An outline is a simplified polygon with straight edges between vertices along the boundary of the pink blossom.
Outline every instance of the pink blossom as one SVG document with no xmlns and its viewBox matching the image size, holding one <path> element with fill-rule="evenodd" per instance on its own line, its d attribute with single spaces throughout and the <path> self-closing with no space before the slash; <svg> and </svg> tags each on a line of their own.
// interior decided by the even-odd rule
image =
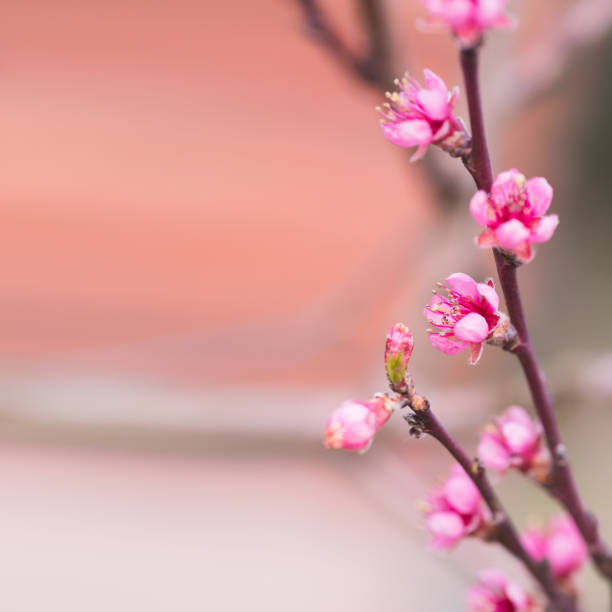
<svg viewBox="0 0 612 612">
<path fill-rule="evenodd" d="M 483 248 L 499 247 L 515 256 L 522 261 L 528 261 L 533 258 L 531 244 L 545 242 L 551 239 L 559 222 L 558 215 L 545 215 L 552 201 L 553 189 L 543 177 L 534 177 L 528 180 L 514 168 L 498 175 L 489 194 L 481 190 L 474 195 L 470 203 L 470 211 L 476 222 L 485 228 L 477 239 L 477 245 Z"/>
<path fill-rule="evenodd" d="M 393 388 L 399 392 L 405 392 L 408 388 L 408 383 L 406 378 L 407 372 L 407 366 L 413 350 L 414 344 L 413 336 L 408 327 L 401 323 L 397 323 L 392 327 L 387 336 L 386 340 L 384 357 L 386 373 Z"/>
<path fill-rule="evenodd" d="M 372 400 L 365 402 L 354 400 L 344 402 L 341 406 L 332 413 L 328 420 L 325 432 L 324 443 L 328 448 L 349 450 L 365 452 L 370 446 L 377 431 L 386 423 L 394 409 L 395 401 L 386 394 L 376 394 Z"/>
<path fill-rule="evenodd" d="M 529 554 L 537 560 L 547 560 L 555 576 L 559 579 L 567 579 L 583 565 L 588 557 L 587 547 L 573 520 L 568 515 L 561 515 L 552 519 L 545 528 L 532 528 L 525 531 L 521 534 L 521 542 Z"/>
<path fill-rule="evenodd" d="M 512 26 L 512 21 L 505 12 L 505 7 L 507 0 L 422 0 L 423 5 L 429 12 L 429 17 L 424 21 L 426 25 L 437 27 L 441 26 L 449 28 L 461 45 L 465 47 L 470 47 L 478 44 L 485 32 L 490 29 Z"/>
<path fill-rule="evenodd" d="M 480 573 L 478 582 L 470 587 L 467 594 L 467 601 L 469 612 L 535 612 L 543 609 L 536 604 L 533 597 L 526 592 L 518 585 L 508 580 L 503 573 L 495 569 L 490 569 Z"/>
<path fill-rule="evenodd" d="M 425 88 L 414 78 L 406 74 L 402 80 L 396 79 L 395 83 L 400 91 L 386 94 L 389 101 L 377 109 L 382 116 L 380 120 L 383 134 L 390 142 L 402 147 L 418 147 L 410 161 L 415 161 L 422 158 L 430 144 L 438 144 L 452 151 L 468 145 L 469 137 L 461 120 L 453 115 L 453 109 L 458 93 L 457 86 L 450 92 L 445 83 L 438 75 L 427 69 L 424 72 Z"/>
<path fill-rule="evenodd" d="M 450 549 L 462 538 L 474 533 L 484 526 L 489 516 L 488 511 L 477 488 L 459 464 L 455 464 L 452 469 L 451 475 L 445 483 L 430 494 L 425 505 L 425 510 L 427 526 L 432 536 L 430 547 L 437 549 Z"/>
<path fill-rule="evenodd" d="M 469 346 L 471 353 L 470 363 L 476 364 L 481 356 L 484 342 L 493 332 L 500 321 L 499 304 L 499 297 L 495 290 L 491 281 L 487 284 L 477 282 L 465 273 L 455 273 L 445 279 L 445 284 L 438 283 L 439 289 L 425 308 L 424 313 L 426 318 L 436 329 L 429 329 L 429 338 L 432 345 L 446 354 L 453 355 Z"/>
<path fill-rule="evenodd" d="M 492 424 L 486 427 L 481 434 L 478 447 L 478 457 L 486 467 L 502 473 L 513 467 L 531 475 L 540 480 L 544 480 L 548 474 L 551 462 L 549 453 L 542 440 L 542 428 L 540 424 L 531 420 L 526 411 L 521 406 L 511 406 Z"/>
</svg>

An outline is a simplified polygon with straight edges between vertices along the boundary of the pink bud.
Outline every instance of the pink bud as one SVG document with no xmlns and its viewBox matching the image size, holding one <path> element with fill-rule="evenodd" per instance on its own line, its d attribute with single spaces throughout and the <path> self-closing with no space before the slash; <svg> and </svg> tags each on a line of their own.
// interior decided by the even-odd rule
<svg viewBox="0 0 612 612">
<path fill-rule="evenodd" d="M 495 569 L 490 569 L 480 573 L 478 583 L 470 587 L 467 594 L 467 601 L 469 612 L 534 612 L 542 610 L 533 597 L 527 593 L 518 585 L 508 580 L 503 573 Z"/>
<path fill-rule="evenodd" d="M 561 515 L 552 519 L 545 528 L 534 528 L 527 530 L 521 534 L 521 542 L 529 554 L 537 560 L 547 560 L 555 576 L 559 579 L 567 579 L 583 566 L 588 557 L 588 552 L 584 541 L 573 520 L 569 516 Z"/>
<path fill-rule="evenodd" d="M 387 336 L 386 340 L 384 358 L 386 372 L 393 389 L 400 393 L 408 391 L 407 366 L 413 350 L 414 344 L 413 336 L 408 327 L 401 323 L 397 323 L 392 327 Z"/>
<path fill-rule="evenodd" d="M 492 336 L 500 321 L 499 304 L 499 296 L 491 285 L 477 282 L 465 273 L 455 273 L 445 279 L 445 284 L 439 283 L 434 296 L 424 310 L 425 317 L 435 327 L 429 330 L 429 338 L 433 347 L 449 355 L 456 354 L 469 346 L 472 364 L 477 363 L 482 352 L 483 343 Z"/>
<path fill-rule="evenodd" d="M 551 239 L 559 222 L 558 215 L 544 215 L 550 205 L 553 195 L 553 189 L 543 177 L 535 177 L 528 180 L 514 168 L 498 175 L 489 194 L 479 190 L 473 197 L 470 204 L 470 211 L 477 223 L 485 228 L 476 242 L 481 248 L 499 247 L 514 257 L 522 261 L 528 261 L 533 257 L 531 244 L 546 242 Z"/>
<path fill-rule="evenodd" d="M 396 405 L 397 401 L 386 394 L 376 394 L 372 400 L 365 402 L 354 400 L 345 402 L 330 415 L 327 424 L 324 439 L 325 446 L 332 449 L 341 449 L 365 452 L 369 448 L 378 429 L 387 422 Z"/>
</svg>

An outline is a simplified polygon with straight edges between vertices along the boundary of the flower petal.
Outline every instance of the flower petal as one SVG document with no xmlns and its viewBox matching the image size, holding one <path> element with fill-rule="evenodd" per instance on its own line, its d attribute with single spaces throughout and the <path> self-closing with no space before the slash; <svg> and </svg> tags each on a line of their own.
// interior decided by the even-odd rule
<svg viewBox="0 0 612 612">
<path fill-rule="evenodd" d="M 458 353 L 464 349 L 468 344 L 437 333 L 429 333 L 429 340 L 433 347 L 448 355 L 453 355 Z"/>
<path fill-rule="evenodd" d="M 476 365 L 479 361 L 482 355 L 484 346 L 483 347 L 483 343 L 470 343 L 470 358 L 469 363 L 472 365 Z"/>
<path fill-rule="evenodd" d="M 476 243 L 479 248 L 488 248 L 498 246 L 498 241 L 496 237 L 493 229 L 487 227 L 480 235 L 476 237 Z"/>
<path fill-rule="evenodd" d="M 530 238 L 530 233 L 523 223 L 517 219 L 512 219 L 500 225 L 495 231 L 495 235 L 501 247 L 505 249 L 512 250 L 516 248 Z"/>
<path fill-rule="evenodd" d="M 534 243 L 540 243 L 548 241 L 553 235 L 559 223 L 559 217 L 555 214 L 543 216 L 532 229 L 530 235 L 530 241 Z"/>
<path fill-rule="evenodd" d="M 483 190 L 479 190 L 472 198 L 469 206 L 470 212 L 477 223 L 483 227 L 487 227 L 488 221 L 488 210 L 489 212 L 488 194 Z"/>
<path fill-rule="evenodd" d="M 446 512 L 436 512 L 428 516 L 427 521 L 427 526 L 434 538 L 430 545 L 435 548 L 447 549 L 452 547 L 463 535 L 465 531 L 465 527 L 462 518 L 455 512 L 450 511 Z"/>
<path fill-rule="evenodd" d="M 521 261 L 525 262 L 529 262 L 533 258 L 533 254 L 530 243 L 527 239 L 526 241 L 513 250 L 515 254 Z"/>
<path fill-rule="evenodd" d="M 506 422 L 500 426 L 503 435 L 506 443 L 512 452 L 521 455 L 532 449 L 538 439 L 538 434 L 531 425 L 527 426 L 525 424 L 517 422 Z"/>
<path fill-rule="evenodd" d="M 476 487 L 463 470 L 462 473 L 453 476 L 448 479 L 444 486 L 444 494 L 449 504 L 458 512 L 465 515 L 476 513 L 481 499 L 480 493 Z"/>
<path fill-rule="evenodd" d="M 480 461 L 482 461 L 485 467 L 503 472 L 507 470 L 510 466 L 510 456 L 504 445 L 490 432 L 484 431 L 481 435 L 477 450 L 477 454 Z"/>
<path fill-rule="evenodd" d="M 383 135 L 394 144 L 404 147 L 410 147 L 424 144 L 428 144 L 431 140 L 432 132 L 428 122 L 421 119 L 411 119 L 396 123 L 382 123 Z"/>
<path fill-rule="evenodd" d="M 498 312 L 499 306 L 500 298 L 495 289 L 491 286 L 485 283 L 478 283 L 477 288 L 480 295 L 484 300 L 490 309 L 494 312 Z"/>
<path fill-rule="evenodd" d="M 468 275 L 464 273 L 454 273 L 445 279 L 446 284 L 453 290 L 465 297 L 469 297 L 476 301 L 479 296 L 476 281 Z"/>
<path fill-rule="evenodd" d="M 486 339 L 489 333 L 488 323 L 484 317 L 478 313 L 472 312 L 465 316 L 455 324 L 454 331 L 455 336 L 460 340 L 473 343 L 479 343 Z"/>
<path fill-rule="evenodd" d="M 442 78 L 435 73 L 429 69 L 424 69 L 424 79 L 427 89 L 436 91 L 443 95 L 445 99 L 448 97 L 448 89 L 446 84 Z"/>
<path fill-rule="evenodd" d="M 533 177 L 528 180 L 526 188 L 528 196 L 533 212 L 537 216 L 544 215 L 550 206 L 553 196 L 553 188 L 544 177 Z"/>
<path fill-rule="evenodd" d="M 438 91 L 429 89 L 423 89 L 417 93 L 417 100 L 426 116 L 433 120 L 439 121 L 445 119 L 449 113 L 447 95 Z"/>
</svg>

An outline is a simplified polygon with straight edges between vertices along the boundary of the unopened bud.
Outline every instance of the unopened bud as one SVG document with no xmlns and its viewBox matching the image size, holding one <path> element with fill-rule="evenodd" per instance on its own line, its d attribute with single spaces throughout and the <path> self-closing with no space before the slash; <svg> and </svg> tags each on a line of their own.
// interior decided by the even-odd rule
<svg viewBox="0 0 612 612">
<path fill-rule="evenodd" d="M 399 393 L 404 393 L 408 392 L 411 385 L 409 379 L 407 372 L 407 366 L 413 350 L 414 344 L 413 336 L 408 327 L 401 323 L 397 323 L 392 327 L 387 336 L 384 356 L 386 373 L 393 390 Z"/>
</svg>

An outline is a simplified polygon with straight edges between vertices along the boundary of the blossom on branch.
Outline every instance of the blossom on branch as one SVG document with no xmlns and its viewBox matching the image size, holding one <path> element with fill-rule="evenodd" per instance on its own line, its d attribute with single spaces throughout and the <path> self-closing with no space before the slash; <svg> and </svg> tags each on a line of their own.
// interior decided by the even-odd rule
<svg viewBox="0 0 612 612">
<path fill-rule="evenodd" d="M 559 222 L 557 214 L 545 215 L 552 201 L 553 189 L 543 177 L 535 177 L 528 180 L 515 168 L 498 175 L 489 195 L 482 189 L 474 195 L 470 203 L 470 211 L 475 221 L 486 229 L 477 237 L 477 245 L 483 248 L 498 247 L 525 263 L 533 258 L 531 244 L 549 241 L 553 235 Z"/>
<path fill-rule="evenodd" d="M 388 420 L 395 407 L 396 401 L 386 394 L 376 394 L 372 400 L 365 402 L 354 400 L 346 401 L 332 413 L 327 422 L 324 439 L 325 446 L 332 449 L 341 449 L 364 452 L 369 448 L 377 432 Z"/>
<path fill-rule="evenodd" d="M 488 29 L 510 27 L 514 22 L 505 12 L 505 6 L 508 0 L 422 0 L 423 4 L 430 14 L 424 21 L 424 25 L 435 28 L 444 27 L 449 29 L 462 47 L 472 47 L 478 45 L 484 34 Z"/>
<path fill-rule="evenodd" d="M 423 506 L 426 517 L 427 527 L 432 537 L 430 546 L 435 549 L 451 549 L 464 537 L 475 534 L 480 530 L 485 527 L 490 515 L 477 488 L 459 464 L 455 464 L 452 469 L 451 475 L 445 483 L 430 494 Z"/>
<path fill-rule="evenodd" d="M 542 439 L 542 428 L 539 422 L 533 421 L 521 406 L 511 406 L 491 424 L 486 427 L 481 434 L 478 446 L 478 458 L 487 468 L 495 470 L 502 474 L 512 467 L 532 476 L 539 481 L 545 481 L 549 473 L 551 462 L 550 454 Z"/>
<path fill-rule="evenodd" d="M 548 562 L 555 577 L 561 580 L 569 579 L 584 564 L 588 557 L 588 552 L 585 543 L 572 518 L 567 515 L 561 515 L 552 519 L 545 528 L 532 528 L 525 531 L 521 534 L 521 542 L 529 554 L 538 561 L 544 560 Z"/>
<path fill-rule="evenodd" d="M 471 586 L 467 593 L 467 604 L 470 612 L 538 612 L 543 609 L 535 602 L 533 597 L 516 584 L 508 580 L 503 573 L 496 569 L 484 570 L 479 575 L 479 582 Z"/>
<path fill-rule="evenodd" d="M 450 92 L 445 83 L 438 75 L 427 69 L 424 71 L 425 88 L 414 78 L 407 74 L 400 80 L 396 78 L 395 82 L 400 91 L 385 94 L 389 101 L 377 109 L 381 116 L 380 122 L 384 136 L 394 144 L 403 147 L 418 147 L 411 158 L 411 162 L 422 158 L 430 144 L 437 144 L 453 155 L 462 156 L 469 152 L 470 138 L 462 121 L 452 113 L 459 89 L 456 87 Z"/>
<path fill-rule="evenodd" d="M 438 289 L 434 291 L 434 296 L 424 309 L 425 318 L 436 328 L 428 330 L 431 346 L 449 355 L 455 354 L 470 346 L 470 364 L 475 365 L 481 357 L 484 342 L 492 335 L 500 320 L 499 305 L 499 297 L 494 288 L 491 280 L 488 284 L 478 283 L 465 273 L 455 273 L 446 278 L 444 283 L 438 283 Z"/>
</svg>

